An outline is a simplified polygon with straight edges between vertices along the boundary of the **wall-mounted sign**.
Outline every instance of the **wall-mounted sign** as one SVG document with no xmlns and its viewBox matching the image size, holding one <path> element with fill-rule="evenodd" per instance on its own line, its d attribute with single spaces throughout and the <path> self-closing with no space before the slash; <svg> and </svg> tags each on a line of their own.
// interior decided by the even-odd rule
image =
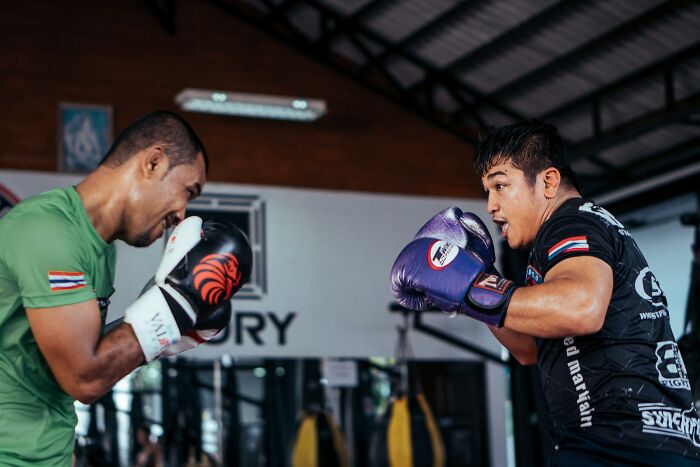
<svg viewBox="0 0 700 467">
<path fill-rule="evenodd" d="M 105 155 L 112 142 L 113 128 L 112 107 L 86 104 L 60 103 L 59 108 L 58 135 L 59 171 L 68 172 L 86 173 L 94 170 Z"/>
</svg>

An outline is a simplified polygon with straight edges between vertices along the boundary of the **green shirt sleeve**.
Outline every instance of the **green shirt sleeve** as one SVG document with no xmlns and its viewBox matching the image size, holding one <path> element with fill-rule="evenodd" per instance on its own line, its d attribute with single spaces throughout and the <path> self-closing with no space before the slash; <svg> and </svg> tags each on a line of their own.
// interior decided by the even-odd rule
<svg viewBox="0 0 700 467">
<path fill-rule="evenodd" d="M 86 249 L 90 248 L 72 224 L 61 213 L 47 213 L 43 215 L 27 215 L 17 220 L 4 248 L 13 254 L 4 255 L 7 267 L 14 274 L 23 306 L 27 308 L 44 308 L 78 303 L 96 298 L 94 279 L 91 275 L 90 266 Z"/>
</svg>

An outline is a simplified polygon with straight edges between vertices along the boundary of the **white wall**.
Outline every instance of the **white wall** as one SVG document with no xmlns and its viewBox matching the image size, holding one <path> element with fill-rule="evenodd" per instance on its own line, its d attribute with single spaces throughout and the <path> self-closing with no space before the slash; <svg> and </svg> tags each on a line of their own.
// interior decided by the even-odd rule
<svg viewBox="0 0 700 467">
<path fill-rule="evenodd" d="M 680 224 L 679 217 L 682 213 L 692 212 L 697 209 L 694 194 L 665 202 L 621 217 L 622 222 L 635 221 L 647 225 L 628 229 L 637 242 L 666 296 L 668 301 L 671 325 L 677 339 L 685 333 L 683 328 L 689 287 L 692 255 L 691 249 L 694 236 L 694 229 Z"/>
</svg>

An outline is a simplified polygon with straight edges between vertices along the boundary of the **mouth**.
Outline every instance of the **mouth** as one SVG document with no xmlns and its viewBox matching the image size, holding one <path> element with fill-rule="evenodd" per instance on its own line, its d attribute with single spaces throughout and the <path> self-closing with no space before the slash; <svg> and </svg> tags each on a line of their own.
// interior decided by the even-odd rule
<svg viewBox="0 0 700 467">
<path fill-rule="evenodd" d="M 168 215 L 167 217 L 163 218 L 161 222 L 159 224 L 158 223 L 156 228 L 159 227 L 157 237 L 161 237 L 173 224 L 172 221 Z"/>
<path fill-rule="evenodd" d="M 505 239 L 507 236 L 509 227 L 509 223 L 506 221 L 502 219 L 494 219 L 493 221 L 501 227 L 501 237 Z"/>
</svg>

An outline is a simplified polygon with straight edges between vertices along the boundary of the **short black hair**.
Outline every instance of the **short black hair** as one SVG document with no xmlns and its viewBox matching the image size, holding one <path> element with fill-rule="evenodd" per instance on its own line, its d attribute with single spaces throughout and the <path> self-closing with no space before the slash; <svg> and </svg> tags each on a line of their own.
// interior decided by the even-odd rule
<svg viewBox="0 0 700 467">
<path fill-rule="evenodd" d="M 564 185 L 580 191 L 576 176 L 567 159 L 565 146 L 557 129 L 554 125 L 533 120 L 528 120 L 497 128 L 493 128 L 476 144 L 474 166 L 478 175 L 482 176 L 493 166 L 503 162 L 510 161 L 517 168 L 523 171 L 530 185 L 534 185 L 538 173 L 550 167 L 554 167 L 559 170 Z"/>
<path fill-rule="evenodd" d="M 157 111 L 146 115 L 130 124 L 116 139 L 100 164 L 110 167 L 120 166 L 138 152 L 156 144 L 161 144 L 170 161 L 170 168 L 183 164 L 193 164 L 200 153 L 203 157 L 206 171 L 208 171 L 208 156 L 202 142 L 188 122 L 180 116 L 172 112 L 166 111 Z"/>
</svg>

